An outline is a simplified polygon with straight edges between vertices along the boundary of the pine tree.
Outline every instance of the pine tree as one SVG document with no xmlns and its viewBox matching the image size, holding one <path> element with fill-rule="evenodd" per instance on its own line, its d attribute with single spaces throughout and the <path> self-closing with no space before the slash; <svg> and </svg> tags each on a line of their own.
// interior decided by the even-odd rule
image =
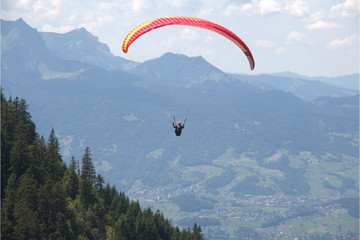
<svg viewBox="0 0 360 240">
<path fill-rule="evenodd" d="M 86 210 L 92 203 L 94 203 L 95 199 L 93 192 L 93 186 L 89 179 L 88 179 L 81 177 L 79 182 L 79 186 L 80 200 Z"/>
<path fill-rule="evenodd" d="M 67 217 L 68 213 L 67 206 L 66 193 L 64 185 L 59 181 L 52 185 L 51 190 L 48 201 L 50 206 L 49 217 L 49 223 L 48 227 L 49 231 L 49 239 L 69 239 L 71 235 L 71 232 L 68 226 L 67 221 Z"/>
<path fill-rule="evenodd" d="M 39 216 L 37 211 L 38 207 L 38 197 L 37 193 L 38 187 L 38 183 L 35 177 L 34 172 L 34 168 L 30 167 L 25 174 L 20 177 L 18 187 L 16 190 L 16 201 L 14 205 L 14 219 L 16 223 L 14 227 L 14 235 L 15 239 L 39 239 L 41 234 L 39 230 L 38 226 L 40 222 Z"/>
<path fill-rule="evenodd" d="M 161 239 L 158 232 L 158 228 L 156 224 L 154 215 L 150 208 L 148 208 L 143 211 L 141 218 L 136 219 L 136 232 L 138 236 L 142 237 L 142 239 L 146 239 L 153 240 Z"/>
<path fill-rule="evenodd" d="M 90 204 L 94 203 L 95 199 L 93 192 L 93 186 L 95 182 L 96 177 L 95 168 L 93 164 L 89 147 L 86 147 L 84 155 L 82 159 L 81 173 L 80 184 L 80 199 L 81 201 L 84 205 L 86 209 L 88 208 Z"/>
<path fill-rule="evenodd" d="M 198 240 L 202 240 L 203 238 L 203 236 L 202 231 L 200 226 L 197 226 L 196 222 L 195 224 L 194 222 L 193 229 L 193 239 Z"/>
<path fill-rule="evenodd" d="M 171 235 L 171 236 L 170 240 L 179 240 L 180 238 L 180 234 L 181 236 L 180 230 L 178 226 L 176 226 Z"/>
<path fill-rule="evenodd" d="M 35 131 L 35 124 L 31 121 L 31 117 L 27 110 L 28 106 L 24 100 L 17 98 L 13 101 L 11 99 L 7 102 L 2 98 L 2 106 L 4 109 L 1 115 L 1 126 L 2 140 L 5 141 L 1 143 L 2 149 L 2 154 L 1 159 L 3 177 L 5 184 L 11 172 L 15 172 L 17 178 L 24 174 L 31 163 L 28 157 L 29 150 L 29 146 L 37 139 L 37 135 Z"/>
<path fill-rule="evenodd" d="M 12 146 L 12 142 L 14 131 L 15 121 L 13 112 L 10 106 L 4 97 L 1 89 L 1 201 L 5 196 L 5 188 L 11 172 L 10 167 L 11 166 L 10 161 L 10 153 Z"/>
<path fill-rule="evenodd" d="M 53 129 L 52 129 L 50 134 L 49 137 L 46 150 L 46 155 L 44 164 L 44 168 L 47 173 L 49 181 L 60 181 L 64 175 L 64 172 L 66 167 L 64 163 L 62 161 L 61 156 L 59 153 L 59 149 L 58 140 Z"/>
<path fill-rule="evenodd" d="M 93 164 L 89 147 L 88 146 L 85 150 L 84 157 L 83 155 L 82 161 L 81 172 L 81 176 L 82 178 L 90 180 L 90 182 L 94 184 L 95 183 L 96 175 L 94 164 Z"/>
<path fill-rule="evenodd" d="M 35 124 L 32 122 L 30 113 L 26 110 L 28 110 L 28 105 L 27 105 L 25 100 L 23 99 L 19 99 L 17 96 L 13 101 L 9 100 L 9 102 L 12 107 L 15 111 L 16 122 L 17 121 L 16 125 L 23 125 L 26 127 L 23 129 L 25 136 L 26 134 L 26 139 L 30 145 L 34 140 L 36 140 L 38 136 L 35 130 Z"/>
<path fill-rule="evenodd" d="M 10 170 L 16 177 L 17 178 L 24 174 L 28 167 L 30 163 L 28 159 L 29 149 L 29 145 L 27 141 L 26 140 L 26 136 L 24 132 L 22 130 L 24 126 L 22 125 L 18 125 L 16 129 L 17 133 L 16 138 L 13 144 L 12 148 L 10 152 Z"/>
<path fill-rule="evenodd" d="M 69 170 L 71 172 L 75 172 L 76 174 L 77 165 L 77 161 L 76 163 L 75 158 L 73 155 L 70 161 Z"/>
<path fill-rule="evenodd" d="M 107 183 L 103 191 L 104 205 L 104 206 L 107 212 L 109 210 L 112 200 L 113 196 L 111 196 L 110 184 L 108 183 Z"/>
<path fill-rule="evenodd" d="M 96 224 L 95 226 L 97 230 L 96 234 L 96 239 L 103 240 L 107 239 L 106 238 L 106 229 L 105 224 L 106 224 L 105 220 L 106 212 L 104 205 L 104 201 L 103 199 L 99 199 L 99 202 L 94 204 L 94 211 L 96 218 Z"/>
<path fill-rule="evenodd" d="M 97 189 L 101 192 L 103 191 L 103 185 L 105 182 L 103 177 L 99 174 L 98 175 L 96 179 L 96 183 L 95 185 Z"/>
<path fill-rule="evenodd" d="M 58 159 L 62 161 L 62 158 L 60 153 L 60 149 L 58 141 L 58 138 L 56 137 L 54 129 L 52 129 L 50 133 L 48 143 L 48 148 L 49 146 L 53 150 L 56 155 Z"/>
<path fill-rule="evenodd" d="M 66 177 L 65 183 L 66 187 L 66 191 L 69 196 L 74 201 L 79 192 L 79 178 L 76 173 L 77 164 L 73 156 L 71 160 L 70 167 L 69 165 L 68 173 Z"/>
</svg>

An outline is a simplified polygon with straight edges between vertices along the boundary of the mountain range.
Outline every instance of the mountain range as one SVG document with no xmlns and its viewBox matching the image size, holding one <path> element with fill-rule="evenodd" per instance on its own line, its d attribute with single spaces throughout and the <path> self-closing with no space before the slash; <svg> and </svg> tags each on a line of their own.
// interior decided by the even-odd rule
<svg viewBox="0 0 360 240">
<path fill-rule="evenodd" d="M 290 92 L 299 97 L 305 100 L 313 100 L 322 96 L 343 97 L 352 95 L 356 95 L 359 91 L 359 75 L 355 74 L 339 77 L 309 77 L 287 72 L 282 72 L 284 73 L 266 74 L 254 76 L 245 76 L 237 74 L 233 74 L 231 75 L 237 78 L 246 81 L 265 90 L 270 90 L 275 89 L 287 92 Z"/>
<path fill-rule="evenodd" d="M 174 205 L 179 206 L 171 213 L 173 220 L 184 223 L 188 213 L 210 214 L 207 222 L 224 228 L 226 220 L 216 218 L 210 212 L 230 201 L 233 205 L 245 196 L 305 196 L 311 199 L 329 199 L 358 196 L 359 130 L 359 74 L 332 78 L 303 76 L 287 72 L 273 74 L 251 75 L 226 73 L 208 63 L 203 57 L 189 57 L 181 54 L 167 53 L 159 58 L 139 63 L 112 54 L 106 44 L 100 43 L 96 37 L 83 28 L 62 34 L 39 32 L 20 19 L 15 21 L 1 20 L 1 71 L 3 94 L 25 98 L 30 107 L 30 112 L 39 132 L 46 137 L 53 127 L 61 143 L 62 155 L 68 163 L 72 155 L 79 160 L 86 146 L 90 148 L 98 172 L 132 197 L 149 204 L 161 203 L 172 209 Z M 181 137 L 176 137 L 171 123 L 174 117 L 182 121 L 187 118 L 186 124 Z M 223 196 L 234 196 L 230 200 Z M 193 202 L 190 206 L 183 202 Z"/>
</svg>

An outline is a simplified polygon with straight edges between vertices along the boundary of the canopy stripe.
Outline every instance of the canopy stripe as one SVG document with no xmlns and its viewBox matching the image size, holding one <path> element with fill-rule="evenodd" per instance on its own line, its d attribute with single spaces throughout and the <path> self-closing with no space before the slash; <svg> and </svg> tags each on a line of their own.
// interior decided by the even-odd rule
<svg viewBox="0 0 360 240">
<path fill-rule="evenodd" d="M 244 42 L 235 34 L 229 30 L 224 27 L 212 22 L 203 19 L 190 17 L 178 16 L 167 16 L 169 17 L 164 17 L 153 19 L 142 24 L 133 29 L 126 37 L 123 42 L 122 48 L 124 53 L 126 53 L 131 44 L 139 37 L 144 34 L 154 29 L 170 25 L 185 25 L 194 27 L 198 27 L 213 31 L 227 38 L 237 45 L 244 53 L 248 60 L 250 65 L 250 69 L 253 70 L 255 66 L 254 59 L 250 50 Z"/>
</svg>

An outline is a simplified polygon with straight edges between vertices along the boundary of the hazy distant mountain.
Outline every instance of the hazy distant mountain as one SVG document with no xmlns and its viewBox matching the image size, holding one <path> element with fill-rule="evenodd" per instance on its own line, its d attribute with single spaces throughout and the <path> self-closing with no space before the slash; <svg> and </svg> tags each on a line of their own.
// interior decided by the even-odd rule
<svg viewBox="0 0 360 240">
<path fill-rule="evenodd" d="M 66 79 L 72 79 L 76 77 L 82 72 L 86 70 L 87 65 L 79 62 L 70 61 L 60 58 L 49 49 L 47 47 L 44 41 L 37 31 L 25 23 L 21 18 L 16 21 L 7 21 L 1 20 L 1 52 L 2 60 L 1 64 L 2 76 L 2 80 L 7 83 L 15 83 L 19 85 L 27 85 L 42 80 L 46 80 L 59 78 Z"/>
<path fill-rule="evenodd" d="M 21 20 L 13 22 L 2 21 L 1 37 L 2 41 L 2 86 L 6 95 L 19 96 L 26 99 L 39 133 L 46 137 L 54 127 L 61 143 L 62 154 L 67 162 L 74 155 L 77 160 L 81 158 L 85 147 L 89 146 L 98 172 L 133 198 L 154 203 L 160 199 L 196 216 L 199 211 L 213 211 L 217 213 L 205 212 L 210 216 L 218 216 L 218 212 L 232 212 L 231 207 L 236 207 L 239 199 L 246 199 L 249 195 L 282 197 L 287 196 L 306 196 L 312 199 L 355 196 L 358 192 L 357 170 L 359 155 L 359 97 L 343 93 L 347 91 L 321 83 L 296 78 L 265 75 L 254 76 L 242 75 L 228 75 L 210 64 L 201 57 L 189 57 L 178 54 L 168 53 L 158 58 L 144 62 L 126 71 L 117 70 L 119 61 L 109 53 L 107 47 L 84 29 L 76 30 L 67 34 L 42 34 L 46 39 L 46 45 L 40 34 Z M 179 121 L 188 118 L 182 137 L 175 137 L 171 123 L 174 114 Z M 53 52 L 56 44 L 61 45 L 65 52 Z M 214 225 L 219 225 L 219 220 L 206 219 Z M 340 96 L 341 92 L 346 97 L 325 97 L 333 94 Z M 230 208 L 225 211 L 216 211 L 220 207 Z M 114 67 L 110 71 L 105 65 Z M 301 99 L 295 94 L 302 94 Z"/>
<path fill-rule="evenodd" d="M 87 63 L 110 70 L 124 70 L 129 69 L 137 65 L 137 63 L 117 56 L 115 56 L 111 53 L 109 48 L 106 44 L 99 42 L 98 37 L 96 37 L 90 33 L 84 28 L 79 28 L 63 34 L 47 32 L 42 32 L 40 33 L 48 47 L 55 53 L 60 57 L 69 60 L 74 60 Z"/>
<path fill-rule="evenodd" d="M 147 61 L 130 70 L 129 72 L 153 84 L 157 84 L 180 87 L 187 87 L 187 88 L 210 81 L 217 83 L 232 80 L 228 75 L 210 64 L 200 56 L 198 57 L 189 57 L 179 54 L 167 53 L 159 58 Z"/>
<path fill-rule="evenodd" d="M 324 114 L 329 114 L 332 116 L 341 116 L 345 118 L 350 118 L 353 114 L 353 112 L 355 112 L 359 111 L 359 95 L 355 95 L 348 97 L 340 98 L 324 97 L 318 98 L 312 101 L 313 105 Z"/>
<path fill-rule="evenodd" d="M 318 81 L 329 84 L 336 87 L 341 88 L 352 90 L 359 92 L 359 83 L 360 77 L 359 73 L 355 74 L 348 75 L 336 77 L 320 77 L 322 76 L 317 77 L 313 77 L 305 76 L 289 72 L 283 72 L 279 73 L 275 73 L 270 75 L 294 78 L 307 80 L 314 81 Z"/>
<path fill-rule="evenodd" d="M 232 76 L 256 86 L 265 90 L 270 90 L 275 89 L 283 91 L 290 92 L 299 97 L 308 100 L 312 100 L 322 96 L 343 97 L 359 94 L 358 74 L 335 78 L 312 78 L 298 75 L 287 72 L 286 73 L 276 74 L 264 74 L 253 76 L 236 74 L 232 74 Z"/>
</svg>

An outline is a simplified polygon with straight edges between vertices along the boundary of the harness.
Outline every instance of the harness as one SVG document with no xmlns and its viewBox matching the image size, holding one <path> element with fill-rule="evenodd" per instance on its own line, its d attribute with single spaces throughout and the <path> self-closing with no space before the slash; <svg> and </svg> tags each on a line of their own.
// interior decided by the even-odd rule
<svg viewBox="0 0 360 240">
<path fill-rule="evenodd" d="M 183 126 L 179 125 L 177 125 L 175 126 L 176 120 L 174 116 L 173 117 L 174 121 L 173 124 L 175 127 L 175 130 L 176 136 L 180 136 L 182 131 L 183 127 L 184 126 L 187 119 L 186 117 L 183 124 Z"/>
</svg>

